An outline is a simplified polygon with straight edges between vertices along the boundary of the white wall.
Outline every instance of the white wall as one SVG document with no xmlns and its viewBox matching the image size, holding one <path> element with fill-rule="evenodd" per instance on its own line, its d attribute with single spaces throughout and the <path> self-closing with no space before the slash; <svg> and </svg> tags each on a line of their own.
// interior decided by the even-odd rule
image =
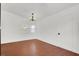
<svg viewBox="0 0 79 59">
<path fill-rule="evenodd" d="M 56 45 L 69 50 L 79 53 L 79 5 L 77 6 L 73 6 L 75 7 L 70 8 L 59 13 L 48 17 L 49 18 L 45 18 L 45 20 L 41 21 L 41 26 L 40 24 L 41 28 L 41 30 L 40 28 L 42 35 L 43 33 L 45 37 L 49 37 L 46 39 L 46 38 L 43 40 L 52 44 Z M 57 34 L 58 32 L 62 34 L 59 36 Z"/>
<path fill-rule="evenodd" d="M 38 28 L 38 32 L 36 33 L 32 36 L 32 34 L 26 32 L 23 28 L 23 27 L 26 23 L 26 20 L 23 18 L 19 16 L 6 11 L 1 11 L 1 24 L 2 28 L 1 33 L 1 43 L 13 42 L 16 41 L 25 40 L 29 38 L 37 38 L 41 40 L 45 41 L 57 46 L 73 51 L 79 53 L 79 35 L 78 37 L 79 33 L 79 19 L 78 21 L 79 17 L 79 6 L 74 6 L 74 7 L 67 9 L 61 12 L 51 16 L 47 17 L 40 21 L 40 20 L 37 22 L 39 27 Z M 57 35 L 58 31 L 61 35 L 59 36 Z"/>
<path fill-rule="evenodd" d="M 23 28 L 23 27 L 25 24 L 26 20 L 23 18 L 15 14 L 9 13 L 11 12 L 3 11 L 2 9 L 1 14 L 1 28 L 2 26 L 1 33 L 1 43 L 5 43 L 12 42 L 19 41 L 26 38 L 25 32 Z"/>
<path fill-rule="evenodd" d="M 74 49 L 79 52 L 79 4 L 75 9 L 73 13 L 73 38 L 74 44 L 73 42 L 74 45 Z"/>
</svg>

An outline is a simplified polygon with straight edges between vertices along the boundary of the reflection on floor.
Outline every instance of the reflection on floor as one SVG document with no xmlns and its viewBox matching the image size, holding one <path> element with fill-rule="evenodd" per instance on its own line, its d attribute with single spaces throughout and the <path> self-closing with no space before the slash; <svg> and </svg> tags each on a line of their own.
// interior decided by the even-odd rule
<svg viewBox="0 0 79 59">
<path fill-rule="evenodd" d="M 17 42 L 4 44 L 1 45 L 1 55 L 12 56 L 79 56 L 79 54 L 77 54 L 73 52 L 60 48 L 45 42 L 35 39 L 31 40 L 29 40 Z"/>
</svg>

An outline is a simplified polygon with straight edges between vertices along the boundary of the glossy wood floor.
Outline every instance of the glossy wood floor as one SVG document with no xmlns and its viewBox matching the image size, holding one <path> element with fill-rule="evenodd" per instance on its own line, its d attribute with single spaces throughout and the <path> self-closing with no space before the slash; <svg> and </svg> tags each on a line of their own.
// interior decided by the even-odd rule
<svg viewBox="0 0 79 59">
<path fill-rule="evenodd" d="M 18 42 L 11 43 L 3 44 L 1 46 L 1 55 L 4 56 L 4 55 L 7 56 L 79 56 L 79 54 L 74 53 L 70 51 L 60 48 L 55 46 L 41 41 L 36 39 L 32 39 L 34 40 L 29 40 Z"/>
</svg>

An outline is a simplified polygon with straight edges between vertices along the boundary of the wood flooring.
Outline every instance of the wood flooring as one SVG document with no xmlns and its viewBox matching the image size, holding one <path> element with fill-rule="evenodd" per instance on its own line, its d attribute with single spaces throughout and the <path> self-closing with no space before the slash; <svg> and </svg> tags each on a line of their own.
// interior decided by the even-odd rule
<svg viewBox="0 0 79 59">
<path fill-rule="evenodd" d="M 35 39 L 31 40 L 27 40 L 18 42 L 9 43 L 5 44 L 1 44 L 1 55 L 4 56 L 79 56 L 79 54 L 72 52 L 62 48 L 55 46 L 45 42 Z"/>
</svg>

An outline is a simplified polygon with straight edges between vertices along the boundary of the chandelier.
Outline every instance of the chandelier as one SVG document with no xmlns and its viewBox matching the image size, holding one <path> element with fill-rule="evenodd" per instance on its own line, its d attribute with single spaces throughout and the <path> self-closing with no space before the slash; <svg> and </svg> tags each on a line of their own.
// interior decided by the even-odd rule
<svg viewBox="0 0 79 59">
<path fill-rule="evenodd" d="M 30 26 L 25 26 L 24 29 L 26 29 L 27 30 L 28 28 L 31 33 L 35 33 L 36 31 L 36 22 L 34 18 L 34 13 L 32 13 L 31 20 L 30 19 L 30 24 L 27 24 Z"/>
</svg>

